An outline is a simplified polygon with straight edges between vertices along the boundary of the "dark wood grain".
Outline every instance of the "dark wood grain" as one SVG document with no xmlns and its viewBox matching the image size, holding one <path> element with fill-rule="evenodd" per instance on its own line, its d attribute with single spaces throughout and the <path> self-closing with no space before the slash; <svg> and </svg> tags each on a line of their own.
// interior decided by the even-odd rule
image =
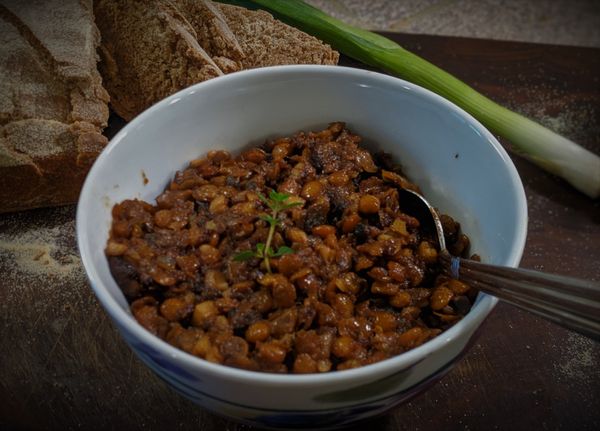
<svg viewBox="0 0 600 431">
<path fill-rule="evenodd" d="M 0 216 L 0 429 L 147 429 L 244 430 L 249 428 L 207 413 L 170 390 L 132 355 L 96 301 L 77 262 L 74 234 L 74 206 Z M 398 430 L 508 429 L 513 430 L 600 430 L 600 345 L 507 305 L 499 305 L 485 323 L 477 341 L 463 360 L 432 389 L 385 415 L 351 429 Z M 415 35 L 389 34 L 391 38 L 457 76 L 495 100 L 551 126 L 595 152 L 600 154 L 600 50 L 594 49 Z M 524 182 L 529 206 L 529 234 L 521 266 L 600 281 L 600 201 L 592 201 L 552 176 L 516 156 L 512 157 Z M 68 274 L 26 273 L 19 265 L 19 252 L 6 239 L 21 237 L 35 243 L 32 233 L 41 231 L 52 237 L 56 246 L 49 252 L 54 260 L 71 268 Z M 361 66 L 345 58 L 344 64 Z"/>
</svg>

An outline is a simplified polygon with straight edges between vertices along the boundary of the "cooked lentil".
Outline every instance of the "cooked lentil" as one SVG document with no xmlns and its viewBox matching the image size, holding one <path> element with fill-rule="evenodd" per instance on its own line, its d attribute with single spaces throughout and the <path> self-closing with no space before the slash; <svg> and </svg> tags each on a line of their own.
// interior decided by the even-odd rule
<svg viewBox="0 0 600 431">
<path fill-rule="evenodd" d="M 458 321 L 470 308 L 476 292 L 467 285 L 441 275 L 435 242 L 420 230 L 420 221 L 400 211 L 396 186 L 417 188 L 392 166 L 387 155 L 374 157 L 359 145 L 361 138 L 346 129 L 344 123 L 332 123 L 327 129 L 268 141 L 260 148 L 252 148 L 235 157 L 224 151 L 212 151 L 177 173 L 165 191 L 152 204 L 138 200 L 126 200 L 114 206 L 112 227 L 106 251 L 112 273 L 131 305 L 131 312 L 142 326 L 169 343 L 205 360 L 251 370 L 282 373 L 315 373 L 352 368 L 376 362 L 420 345 Z M 233 256 L 242 251 L 251 250 L 267 236 L 268 224 L 259 217 L 269 211 L 257 194 L 267 195 L 272 190 L 288 194 L 303 205 L 282 211 L 272 247 L 290 246 L 295 253 L 271 259 L 271 273 L 260 258 L 234 262 Z M 464 255 L 470 243 L 451 216 L 443 216 L 449 250 Z"/>
</svg>

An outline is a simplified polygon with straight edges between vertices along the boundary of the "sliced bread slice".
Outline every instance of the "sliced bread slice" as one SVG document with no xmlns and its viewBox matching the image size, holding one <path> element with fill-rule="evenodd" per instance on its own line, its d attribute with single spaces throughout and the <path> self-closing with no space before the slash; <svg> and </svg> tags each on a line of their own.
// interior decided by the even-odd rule
<svg viewBox="0 0 600 431">
<path fill-rule="evenodd" d="M 116 113 L 128 121 L 159 100 L 187 86 L 223 74 L 219 68 L 198 42 L 196 32 L 188 21 L 171 2 L 164 0 L 100 0 L 93 3 L 96 21 L 101 33 L 101 58 L 100 69 L 111 98 L 111 104 Z"/>
<path fill-rule="evenodd" d="M 94 5 L 97 23 L 102 35 L 100 69 L 111 98 L 112 107 L 124 120 L 129 120 L 157 101 L 189 85 L 238 70 L 281 64 L 337 64 L 339 54 L 315 38 L 276 20 L 268 13 L 247 10 L 239 7 L 218 4 L 207 0 L 97 0 Z"/>
<path fill-rule="evenodd" d="M 224 73 L 228 73 L 241 70 L 242 66 L 241 61 L 245 56 L 235 36 L 228 26 L 225 18 L 216 5 L 209 0 L 172 0 L 174 4 L 188 20 L 196 32 L 198 42 L 211 57 Z"/>
<path fill-rule="evenodd" d="M 268 13 L 263 11 L 254 11 L 232 5 L 222 4 L 214 4 L 222 12 L 229 27 L 237 39 L 245 55 L 242 61 L 243 68 L 248 69 L 267 66 L 291 64 L 313 64 L 336 65 L 339 59 L 339 54 L 316 38 L 309 35 L 276 19 Z"/>
</svg>

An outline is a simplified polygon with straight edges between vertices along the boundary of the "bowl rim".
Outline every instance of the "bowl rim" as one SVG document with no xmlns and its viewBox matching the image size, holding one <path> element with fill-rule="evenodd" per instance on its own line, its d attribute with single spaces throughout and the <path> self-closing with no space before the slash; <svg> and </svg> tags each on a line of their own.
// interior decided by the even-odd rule
<svg viewBox="0 0 600 431">
<path fill-rule="evenodd" d="M 87 241 L 87 230 L 93 229 L 84 216 L 89 203 L 95 197 L 91 193 L 95 177 L 109 158 L 112 151 L 129 133 L 177 99 L 189 97 L 198 97 L 198 93 L 212 87 L 233 87 L 247 78 L 258 77 L 267 82 L 271 79 L 280 79 L 290 74 L 312 76 L 334 77 L 338 79 L 342 76 L 353 79 L 376 79 L 383 85 L 400 88 L 414 93 L 452 111 L 476 129 L 501 157 L 509 173 L 510 185 L 515 191 L 518 212 L 516 240 L 513 244 L 506 265 L 517 267 L 523 254 L 527 233 L 527 203 L 524 188 L 516 168 L 506 151 L 492 134 L 472 116 L 448 100 L 418 85 L 390 75 L 352 67 L 316 65 L 283 65 L 240 71 L 192 85 L 156 103 L 129 122 L 113 137 L 92 166 L 83 185 L 77 207 L 76 220 L 77 242 L 82 262 L 92 289 L 105 309 L 121 328 L 126 328 L 135 337 L 170 358 L 181 361 L 189 368 L 200 369 L 217 377 L 240 383 L 258 383 L 265 386 L 293 385 L 297 387 L 307 387 L 317 385 L 334 385 L 341 382 L 360 381 L 372 375 L 382 376 L 408 368 L 460 337 L 461 332 L 472 333 L 483 321 L 498 302 L 497 298 L 484 294 L 479 297 L 476 310 L 471 311 L 455 325 L 420 346 L 382 361 L 352 369 L 325 373 L 303 374 L 280 374 L 240 369 L 220 364 L 215 364 L 192 355 L 171 345 L 148 331 L 135 321 L 130 311 L 122 308 L 103 283 L 93 263 L 93 253 Z"/>
</svg>

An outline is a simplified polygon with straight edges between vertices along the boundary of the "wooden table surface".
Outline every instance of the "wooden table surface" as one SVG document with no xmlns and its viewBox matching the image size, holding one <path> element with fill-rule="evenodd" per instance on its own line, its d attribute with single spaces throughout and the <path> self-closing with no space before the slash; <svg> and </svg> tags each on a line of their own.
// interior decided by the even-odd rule
<svg viewBox="0 0 600 431">
<path fill-rule="evenodd" d="M 0 429 L 147 429 L 244 430 L 252 428 L 209 414 L 175 393 L 143 366 L 120 338 L 88 286 L 78 256 L 74 234 L 74 206 L 69 206 L 0 216 Z M 353 429 L 402 430 L 502 429 L 507 430 L 600 430 L 600 344 L 543 321 L 508 305 L 500 304 L 485 323 L 474 346 L 450 373 L 425 393 L 389 413 Z M 444 37 L 391 34 L 401 44 L 456 75 L 495 100 L 542 122 L 600 154 L 600 50 Z M 600 281 L 600 200 L 593 201 L 520 158 L 512 156 L 526 188 L 529 211 L 529 234 L 521 266 Z"/>
</svg>

